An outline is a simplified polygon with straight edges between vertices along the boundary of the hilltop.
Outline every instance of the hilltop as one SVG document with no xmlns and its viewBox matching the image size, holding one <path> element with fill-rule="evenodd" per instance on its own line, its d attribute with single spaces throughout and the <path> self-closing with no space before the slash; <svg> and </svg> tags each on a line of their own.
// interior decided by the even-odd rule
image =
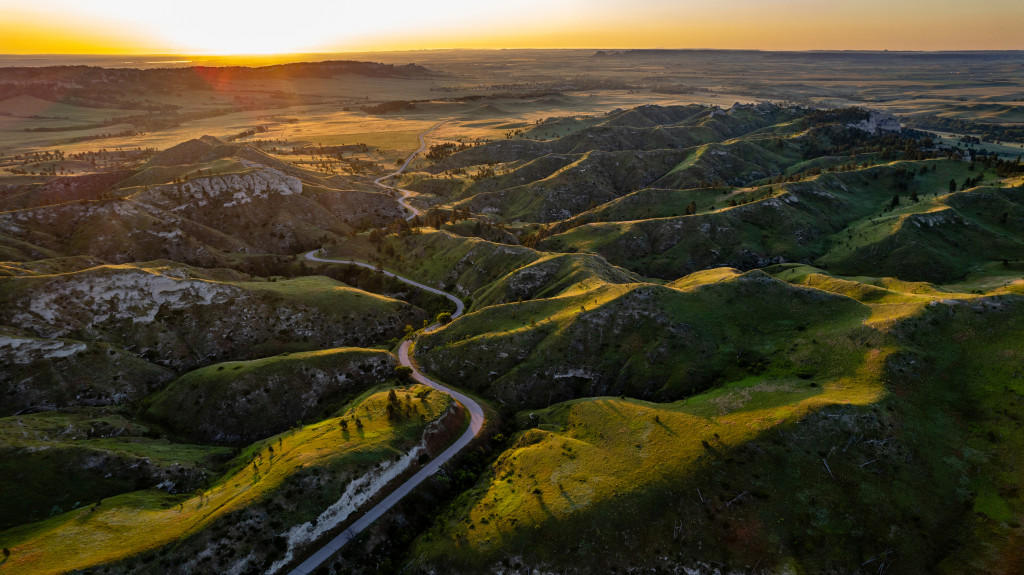
<svg viewBox="0 0 1024 575">
<path fill-rule="evenodd" d="M 382 350 L 354 348 L 337 348 L 310 352 L 286 353 L 273 357 L 211 365 L 189 372 L 147 399 L 147 415 L 163 423 L 180 435 L 205 443 L 244 445 L 288 429 L 297 421 L 324 418 L 337 409 L 346 397 L 353 397 L 391 376 L 399 362 L 394 356 Z"/>
<path fill-rule="evenodd" d="M 430 197 L 436 211 L 467 211 L 513 231 L 517 241 L 547 252 L 590 252 L 642 275 L 670 280 L 699 270 L 723 266 L 749 270 L 787 261 L 812 264 L 843 274 L 885 273 L 912 280 L 951 281 L 964 277 L 974 263 L 1024 260 L 1024 246 L 1017 231 L 1022 223 L 1020 190 L 995 184 L 1001 174 L 1014 173 L 1017 165 L 986 155 L 982 164 L 963 162 L 949 149 L 938 149 L 926 135 L 903 129 L 894 117 L 865 109 L 823 111 L 764 104 L 720 108 L 647 106 L 610 112 L 601 118 L 559 121 L 563 135 L 544 139 L 546 121 L 516 138 L 453 151 L 417 165 L 422 171 L 405 176 L 409 186 Z"/>
<path fill-rule="evenodd" d="M 0 213 L 0 248 L 8 260 L 27 261 L 64 256 L 88 255 L 112 263 L 168 259 L 206 267 L 224 266 L 238 260 L 238 254 L 293 254 L 346 234 L 361 225 L 390 221 L 404 213 L 391 197 L 381 192 L 333 188 L 351 183 L 340 177 L 328 178 L 287 165 L 250 146 L 226 144 L 212 137 L 188 141 L 154 156 L 137 170 L 117 173 L 124 179 L 98 181 L 90 187 L 76 186 L 76 196 L 52 198 L 48 203 L 19 207 Z M 31 185 L 24 194 L 43 200 Z M 60 188 L 54 181 L 46 186 Z"/>
<path fill-rule="evenodd" d="M 169 381 L 171 373 L 230 359 L 250 359 L 286 350 L 325 349 L 348 345 L 363 345 L 397 336 L 407 323 L 419 324 L 426 314 L 406 303 L 348 287 L 322 276 L 280 281 L 220 281 L 190 277 L 193 270 L 180 264 L 149 267 L 135 265 L 103 266 L 66 274 L 10 278 L 0 284 L 0 325 L 7 325 L 0 349 L 8 369 L 0 379 L 7 400 L 4 416 L 27 409 L 35 410 L 69 406 L 125 404 L 158 390 Z M 86 384 L 81 378 L 89 373 L 98 383 Z"/>
</svg>

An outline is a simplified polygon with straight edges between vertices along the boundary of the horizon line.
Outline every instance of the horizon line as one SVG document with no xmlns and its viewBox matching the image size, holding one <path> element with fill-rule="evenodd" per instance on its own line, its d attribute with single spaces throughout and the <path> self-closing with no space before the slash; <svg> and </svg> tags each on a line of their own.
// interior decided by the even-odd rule
<svg viewBox="0 0 1024 575">
<path fill-rule="evenodd" d="M 584 47 L 571 48 L 519 47 L 488 48 L 459 47 L 455 48 L 436 48 L 386 49 L 333 51 L 308 51 L 265 53 L 199 53 L 177 52 L 69 52 L 65 53 L 55 52 L 0 52 L 0 57 L 178 57 L 210 58 L 227 57 L 262 57 L 347 54 L 436 52 L 482 51 L 487 52 L 516 51 L 547 51 L 551 52 L 566 51 L 645 52 L 662 51 L 685 52 L 750 52 L 773 53 L 864 53 L 929 54 L 1024 52 L 1024 47 L 1018 48 L 988 49 L 949 49 L 943 50 L 864 48 L 843 49 L 839 48 L 785 49 L 757 48 L 679 48 L 657 47 L 618 48 Z"/>
</svg>

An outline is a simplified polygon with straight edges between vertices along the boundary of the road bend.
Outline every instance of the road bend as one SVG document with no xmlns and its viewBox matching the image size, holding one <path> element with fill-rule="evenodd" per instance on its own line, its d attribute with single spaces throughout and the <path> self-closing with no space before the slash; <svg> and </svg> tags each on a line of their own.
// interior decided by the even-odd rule
<svg viewBox="0 0 1024 575">
<path fill-rule="evenodd" d="M 374 184 L 386 190 L 392 190 L 400 192 L 403 195 L 398 199 L 399 203 L 409 211 L 409 215 L 404 219 L 411 220 L 418 215 L 422 214 L 422 211 L 408 203 L 407 199 L 415 193 L 412 191 L 383 183 L 386 179 L 400 175 L 409 165 L 427 146 L 426 136 L 430 133 L 449 121 L 445 120 L 433 126 L 418 136 L 420 147 L 406 158 L 403 164 L 395 171 L 380 177 L 374 180 Z"/>
<path fill-rule="evenodd" d="M 454 443 L 356 520 L 344 531 L 326 543 L 291 571 L 291 575 L 307 575 L 325 562 L 362 531 L 392 508 L 403 498 L 473 441 L 483 428 L 484 414 L 482 407 L 470 397 L 432 380 L 417 369 L 410 356 L 412 340 L 406 339 L 401 344 L 398 355 L 401 365 L 411 368 L 414 380 L 452 397 L 470 412 L 470 426 Z M 390 272 L 381 271 L 385 275 L 429 292 L 445 296 L 456 304 L 456 310 L 452 315 L 453 320 L 464 312 L 464 304 L 461 299 L 451 294 Z M 372 264 L 356 261 L 324 258 L 316 255 L 315 249 L 305 255 L 306 259 L 317 262 L 347 264 L 376 269 Z M 440 323 L 426 328 L 428 332 L 440 328 Z"/>
</svg>

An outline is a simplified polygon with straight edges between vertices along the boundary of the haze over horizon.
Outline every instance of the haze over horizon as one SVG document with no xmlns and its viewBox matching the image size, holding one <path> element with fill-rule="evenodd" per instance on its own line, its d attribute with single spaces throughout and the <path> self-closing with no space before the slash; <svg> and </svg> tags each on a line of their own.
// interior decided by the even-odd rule
<svg viewBox="0 0 1024 575">
<path fill-rule="evenodd" d="M 612 0 L 543 2 L 535 0 L 485 6 L 466 0 L 447 1 L 442 6 L 400 1 L 385 10 L 376 4 L 316 1 L 296 10 L 285 10 L 270 2 L 249 2 L 244 10 L 230 3 L 181 0 L 173 11 L 123 0 L 102 0 L 85 5 L 67 0 L 40 0 L 29 5 L 11 0 L 0 0 L 0 54 L 160 54 L 227 55 L 384 51 L 460 48 L 616 48 L 812 50 L 999 50 L 1024 49 L 1019 30 L 1024 21 L 1024 4 L 1005 0 L 980 0 L 965 10 L 962 2 L 907 0 L 895 4 L 872 0 L 819 3 L 791 0 L 768 4 L 744 0 L 725 0 L 712 6 L 694 1 L 640 0 L 626 7 Z"/>
</svg>

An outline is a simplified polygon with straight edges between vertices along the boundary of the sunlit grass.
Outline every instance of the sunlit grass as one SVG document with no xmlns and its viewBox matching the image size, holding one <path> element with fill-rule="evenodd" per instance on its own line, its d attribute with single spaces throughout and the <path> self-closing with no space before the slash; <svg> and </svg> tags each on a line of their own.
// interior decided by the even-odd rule
<svg viewBox="0 0 1024 575">
<path fill-rule="evenodd" d="M 233 284 L 248 290 L 269 293 L 286 299 L 290 302 L 302 303 L 315 306 L 322 309 L 355 314 L 371 309 L 397 312 L 403 303 L 398 300 L 350 287 L 333 279 L 322 276 L 304 276 L 295 278 L 269 282 L 233 282 Z"/>
<path fill-rule="evenodd" d="M 495 463 L 493 476 L 479 488 L 464 516 L 452 515 L 444 524 L 443 537 L 420 540 L 419 551 L 436 558 L 454 551 L 469 557 L 501 547 L 518 534 L 527 533 L 553 519 L 564 519 L 596 504 L 646 489 L 692 472 L 699 458 L 710 449 L 723 451 L 752 439 L 765 430 L 797 420 L 811 412 L 833 404 L 867 405 L 878 401 L 885 394 L 879 377 L 884 361 L 894 350 L 890 348 L 866 349 L 851 374 L 817 385 L 800 379 L 776 380 L 749 378 L 676 403 L 658 404 L 624 398 L 592 398 L 570 401 L 547 409 L 519 414 L 520 424 L 536 427 L 527 431 Z"/>
<path fill-rule="evenodd" d="M 385 460 L 399 454 L 398 443 L 418 437 L 424 425 L 445 411 L 451 400 L 447 395 L 434 393 L 411 403 L 425 418 L 395 425 L 386 417 L 387 392 L 378 392 L 352 404 L 341 417 L 332 418 L 269 438 L 248 448 L 234 460 L 232 470 L 204 492 L 184 497 L 153 490 L 129 493 L 106 499 L 96 507 L 86 507 L 0 533 L 0 545 L 11 550 L 11 558 L 0 566 L 0 573 L 59 573 L 107 563 L 155 548 L 198 532 L 215 520 L 265 498 L 284 484 L 290 476 L 307 467 L 343 464 L 347 461 Z M 349 419 L 359 417 L 363 425 L 361 429 L 352 424 L 344 431 L 338 424 L 342 417 Z M 401 401 L 428 387 L 415 386 L 398 394 Z"/>
</svg>

